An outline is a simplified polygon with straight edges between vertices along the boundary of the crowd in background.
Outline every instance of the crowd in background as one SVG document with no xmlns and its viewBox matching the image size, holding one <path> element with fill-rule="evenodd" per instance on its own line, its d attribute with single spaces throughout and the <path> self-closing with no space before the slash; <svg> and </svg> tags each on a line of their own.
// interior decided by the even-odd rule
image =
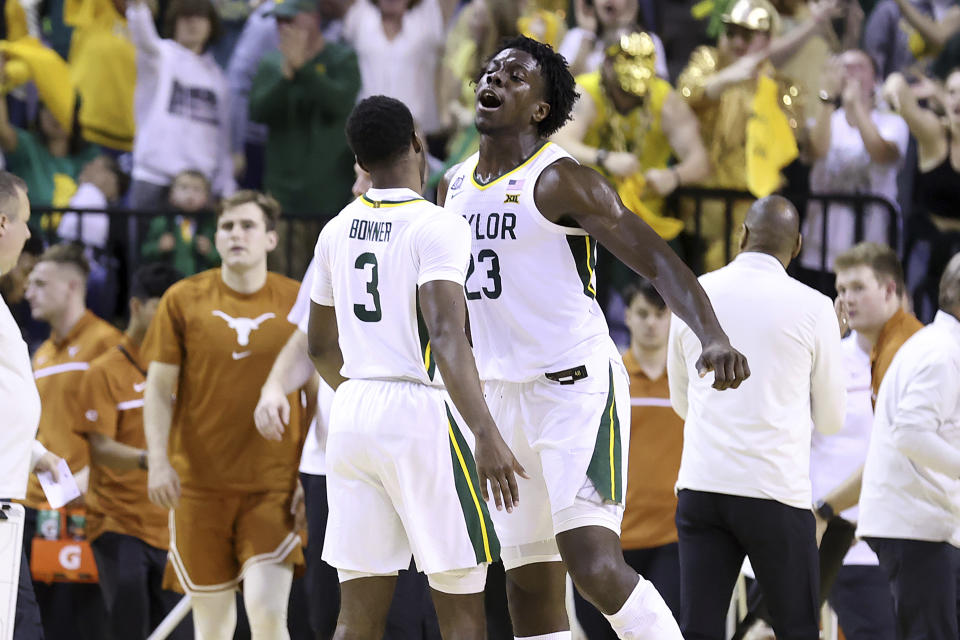
<svg viewBox="0 0 960 640">
<path fill-rule="evenodd" d="M 0 74 L 0 146 L 6 168 L 28 182 L 32 206 L 85 210 L 128 209 L 167 216 L 140 216 L 138 224 L 113 223 L 104 215 L 48 214 L 34 221 L 46 240 L 81 240 L 104 272 L 118 255 L 125 262 L 163 260 L 190 274 L 217 262 L 209 226 L 197 214 L 240 187 L 263 189 L 277 199 L 291 220 L 280 231 L 291 238 L 272 267 L 300 277 L 322 222 L 348 202 L 356 175 L 342 128 L 355 101 L 380 92 L 408 104 L 429 144 L 432 189 L 447 168 L 476 152 L 479 137 L 473 123 L 473 81 L 480 64 L 503 37 L 521 33 L 548 42 L 564 54 L 578 81 L 580 97 L 573 120 L 554 139 L 615 182 L 624 202 L 704 271 L 727 263 L 748 199 L 734 205 L 730 225 L 718 203 L 706 202 L 696 222 L 690 205 L 663 202 L 679 187 L 727 188 L 758 198 L 775 191 L 879 196 L 893 208 L 869 200 L 859 217 L 850 201 L 806 206 L 806 245 L 798 271 L 828 272 L 834 256 L 857 240 L 892 241 L 907 259 L 907 277 L 920 317 L 932 318 L 938 275 L 960 240 L 956 202 L 960 105 L 960 9 L 953 2 L 798 0 L 680 3 L 645 0 L 300 0 L 233 2 L 222 0 L 83 0 L 38 2 L 5 2 Z M 115 313 L 123 283 L 103 274 L 103 315 Z M 747 124 L 758 113 L 771 115 L 765 126 Z M 623 284 L 614 265 L 612 284 Z"/>
</svg>

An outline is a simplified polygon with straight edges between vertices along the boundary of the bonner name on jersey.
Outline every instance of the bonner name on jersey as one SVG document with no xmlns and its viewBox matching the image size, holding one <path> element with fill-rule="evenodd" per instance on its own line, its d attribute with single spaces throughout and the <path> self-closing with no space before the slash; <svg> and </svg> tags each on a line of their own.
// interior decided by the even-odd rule
<svg viewBox="0 0 960 640">
<path fill-rule="evenodd" d="M 390 235 L 392 227 L 392 222 L 386 221 L 370 221 L 356 218 L 352 220 L 349 232 L 349 238 L 354 239 L 382 242 L 386 242 L 390 240 Z"/>
</svg>

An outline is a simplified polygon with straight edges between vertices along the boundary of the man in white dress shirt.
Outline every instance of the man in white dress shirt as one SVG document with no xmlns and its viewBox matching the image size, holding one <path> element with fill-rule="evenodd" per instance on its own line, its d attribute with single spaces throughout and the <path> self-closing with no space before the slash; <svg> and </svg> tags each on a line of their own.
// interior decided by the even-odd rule
<svg viewBox="0 0 960 640">
<path fill-rule="evenodd" d="M 737 390 L 718 393 L 695 370 L 700 344 L 688 327 L 675 317 L 668 349 L 668 374 L 673 407 L 685 419 L 684 444 L 678 481 L 678 525 L 681 571 L 681 627 L 685 640 L 722 640 L 730 596 L 745 555 L 749 556 L 767 603 L 778 640 L 819 640 L 818 563 L 809 471 L 811 423 L 822 433 L 836 433 L 844 423 L 845 381 L 837 317 L 830 299 L 786 275 L 786 267 L 800 251 L 799 215 L 793 205 L 783 197 L 773 196 L 755 202 L 744 222 L 739 256 L 729 265 L 700 278 L 725 331 L 750 362 L 752 376 Z"/>
<path fill-rule="evenodd" d="M 956 593 L 956 548 L 960 530 L 960 386 L 957 382 L 960 377 L 960 253 L 950 261 L 941 279 L 938 311 L 932 324 L 913 335 L 899 350 L 880 387 L 872 436 L 864 470 L 857 535 L 866 540 L 876 553 L 891 585 L 899 638 L 903 640 L 955 640 L 958 636 Z"/>
<path fill-rule="evenodd" d="M 54 471 L 60 459 L 50 453 L 35 439 L 40 415 L 40 399 L 35 384 L 27 347 L 5 301 L 0 296 L 0 404 L 4 413 L 3 429 L 0 429 L 0 456 L 3 472 L 0 476 L 0 499 L 23 499 L 26 495 L 27 480 L 30 469 Z M 28 225 L 30 210 L 26 185 L 23 180 L 6 171 L 0 171 L 0 276 L 9 272 L 16 264 L 25 242 L 30 236 Z M 14 640 L 42 640 L 43 636 L 39 610 L 34 593 L 27 560 L 21 551 L 19 583 L 14 629 Z"/>
</svg>

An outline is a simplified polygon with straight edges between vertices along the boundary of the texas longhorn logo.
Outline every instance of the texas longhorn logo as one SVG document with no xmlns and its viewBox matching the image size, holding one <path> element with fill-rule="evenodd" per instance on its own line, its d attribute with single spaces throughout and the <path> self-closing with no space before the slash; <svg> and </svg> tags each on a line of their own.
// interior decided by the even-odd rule
<svg viewBox="0 0 960 640">
<path fill-rule="evenodd" d="M 212 315 L 219 317 L 225 321 L 231 329 L 235 330 L 237 334 L 237 341 L 240 346 L 247 346 L 249 342 L 251 332 L 257 330 L 264 321 L 276 317 L 274 313 L 270 312 L 261 315 L 254 319 L 246 318 L 234 318 L 219 310 L 213 310 Z"/>
</svg>

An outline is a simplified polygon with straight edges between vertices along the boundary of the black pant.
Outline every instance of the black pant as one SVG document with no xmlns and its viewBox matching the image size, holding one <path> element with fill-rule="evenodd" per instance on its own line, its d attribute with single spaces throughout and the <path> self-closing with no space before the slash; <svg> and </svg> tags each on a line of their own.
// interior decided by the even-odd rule
<svg viewBox="0 0 960 640">
<path fill-rule="evenodd" d="M 957 610 L 956 557 L 955 549 L 946 542 L 932 542 L 901 539 L 865 538 L 869 545 L 878 556 L 881 568 L 887 577 L 893 598 L 898 640 L 956 640 L 958 636 Z"/>
<path fill-rule="evenodd" d="M 875 565 L 844 565 L 838 573 L 829 600 L 831 606 L 837 615 L 839 624 L 848 640 L 895 640 L 896 636 L 893 603 L 887 579 L 881 568 Z"/>
<path fill-rule="evenodd" d="M 332 638 L 335 629 L 340 605 L 339 582 L 336 570 L 321 559 L 329 510 L 325 476 L 300 473 L 300 479 L 304 489 L 308 524 L 308 543 L 306 551 L 306 573 L 305 577 L 310 605 L 310 618 L 311 626 L 318 639 Z M 426 577 L 411 566 L 410 570 L 400 571 L 393 599 L 388 616 L 385 636 L 387 640 L 440 640 L 439 627 L 430 594 Z"/>
<path fill-rule="evenodd" d="M 30 573 L 29 562 L 26 554 L 22 551 L 15 614 L 13 640 L 44 640 L 44 636 L 39 607 L 36 598 Z"/>
<path fill-rule="evenodd" d="M 167 552 L 149 545 L 136 537 L 112 532 L 104 532 L 91 543 L 99 574 L 100 586 L 107 612 L 109 626 L 114 639 L 145 640 L 182 597 L 162 588 L 162 580 L 167 558 Z M 170 637 L 176 640 L 190 640 L 193 636 L 192 622 L 188 616 L 176 629 Z"/>
<path fill-rule="evenodd" d="M 644 578 L 651 582 L 669 607 L 675 618 L 680 619 L 680 567 L 678 542 L 651 548 L 623 550 L 625 562 Z M 575 589 L 574 594 L 577 618 L 586 635 L 589 640 L 616 640 L 618 637 L 602 613 L 591 604 Z"/>
<path fill-rule="evenodd" d="M 681 575 L 681 629 L 686 640 L 724 640 L 725 622 L 731 595 L 745 555 L 749 557 L 764 594 L 778 640 L 819 640 L 818 565 L 814 518 L 810 510 L 791 507 L 776 501 L 689 490 L 680 490 L 677 514 Z"/>
</svg>

